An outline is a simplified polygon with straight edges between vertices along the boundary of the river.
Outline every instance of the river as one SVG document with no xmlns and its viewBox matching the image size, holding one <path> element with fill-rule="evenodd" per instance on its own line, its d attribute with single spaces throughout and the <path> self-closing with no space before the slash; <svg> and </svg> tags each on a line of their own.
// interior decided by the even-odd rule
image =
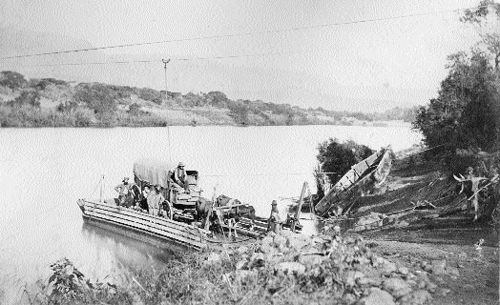
<svg viewBox="0 0 500 305">
<path fill-rule="evenodd" d="M 375 149 L 391 144 L 395 152 L 420 142 L 421 135 L 410 131 L 410 125 L 401 125 L 389 127 L 337 126 L 235 127 L 204 126 L 194 127 L 87 129 L 63 128 L 21 129 L 0 129 L 0 303 L 19 298 L 25 284 L 46 278 L 50 273 L 49 265 L 61 257 L 67 257 L 87 276 L 94 280 L 101 280 L 123 267 L 163 264 L 175 249 L 161 248 L 84 225 L 76 200 L 80 198 L 99 198 L 98 184 L 101 176 L 105 177 L 105 197 L 114 197 L 112 189 L 124 176 L 133 177 L 132 166 L 134 161 L 141 158 L 150 158 L 186 163 L 188 169 L 197 169 L 200 173 L 200 183 L 206 197 L 211 197 L 215 189 L 218 194 L 224 194 L 254 205 L 258 215 L 268 215 L 271 200 L 298 196 L 305 180 L 315 193 L 313 174 L 317 144 L 331 137 L 343 140 L 351 139 Z"/>
</svg>

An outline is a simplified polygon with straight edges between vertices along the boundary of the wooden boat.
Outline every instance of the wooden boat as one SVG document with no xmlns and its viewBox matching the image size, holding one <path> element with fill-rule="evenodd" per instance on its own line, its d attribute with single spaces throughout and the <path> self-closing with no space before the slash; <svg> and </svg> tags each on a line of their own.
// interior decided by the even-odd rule
<svg viewBox="0 0 500 305">
<path fill-rule="evenodd" d="M 99 225 L 106 228 L 112 227 L 114 231 L 128 231 L 169 242 L 173 242 L 196 249 L 202 249 L 212 242 L 223 243 L 223 239 L 232 238 L 227 232 L 235 231 L 239 234 L 255 238 L 263 236 L 268 232 L 268 223 L 267 218 L 257 217 L 253 220 L 241 216 L 238 222 L 227 218 L 224 213 L 236 207 L 236 205 L 225 207 L 213 207 L 211 215 L 217 216 L 204 219 L 197 219 L 196 203 L 202 191 L 198 186 L 198 171 L 192 170 L 186 171 L 190 191 L 178 193 L 170 187 L 168 178 L 171 173 L 172 164 L 151 160 L 140 160 L 134 163 L 133 171 L 135 183 L 131 184 L 131 188 L 141 195 L 134 200 L 135 204 L 128 207 L 120 206 L 117 199 L 105 200 L 101 198 L 99 200 L 79 199 L 77 203 L 81 210 L 83 218 L 87 222 Z M 143 189 L 149 185 L 161 186 L 161 192 L 165 199 L 161 207 L 161 216 L 151 215 L 137 207 L 139 202 L 143 201 Z M 282 226 L 286 229 L 292 229 L 297 232 L 303 227 L 292 219 L 287 219 L 287 222 Z M 208 230 L 214 223 L 223 230 L 217 234 Z M 209 223 L 202 227 L 200 222 L 204 221 Z"/>
<path fill-rule="evenodd" d="M 81 210 L 84 221 L 91 223 L 103 223 L 124 229 L 124 231 L 129 230 L 170 242 L 174 242 L 189 247 L 196 249 L 201 249 L 207 246 L 207 231 L 190 224 L 148 214 L 124 207 L 118 206 L 95 200 L 79 199 L 77 203 Z"/>
<path fill-rule="evenodd" d="M 338 181 L 318 203 L 314 208 L 315 214 L 322 217 L 327 217 L 333 215 L 345 214 L 348 209 L 347 208 L 351 202 L 348 199 L 360 189 L 360 188 L 373 180 L 373 174 L 378 170 L 382 160 L 388 158 L 393 151 L 388 148 L 382 148 L 382 149 L 374 153 L 367 158 L 356 164 Z"/>
</svg>

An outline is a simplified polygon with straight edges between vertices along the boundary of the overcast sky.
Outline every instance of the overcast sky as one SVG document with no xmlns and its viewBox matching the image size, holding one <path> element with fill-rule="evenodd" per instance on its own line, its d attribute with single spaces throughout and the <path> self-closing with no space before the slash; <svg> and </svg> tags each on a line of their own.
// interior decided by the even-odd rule
<svg viewBox="0 0 500 305">
<path fill-rule="evenodd" d="M 55 55 L 32 58 L 0 60 L 1 70 L 13 69 L 32 77 L 55 77 L 77 81 L 100 81 L 118 84 L 162 89 L 165 85 L 161 58 L 173 58 L 168 67 L 168 91 L 194 92 L 220 90 L 232 98 L 247 98 L 309 107 L 322 106 L 329 109 L 362 110 L 374 110 L 400 105 L 424 104 L 435 95 L 440 82 L 446 75 L 445 64 L 447 55 L 460 50 L 467 50 L 477 40 L 472 32 L 458 22 L 459 13 L 442 13 L 387 20 L 333 26 L 332 24 L 471 7 L 477 5 L 479 1 L 459 0 L 392 0 L 370 1 L 363 0 L 287 1 L 165 1 L 153 0 L 143 1 L 61 0 L 57 1 L 27 0 L 3 0 L 0 4 L 0 27 L 27 33 L 38 32 L 44 41 L 38 44 L 19 43 L 15 49 L 4 48 L 4 56 L 80 48 L 87 46 L 103 46 L 248 33 L 256 34 L 183 41 L 65 55 Z M 149 63 L 118 65 L 40 67 L 35 65 L 142 59 L 158 61 Z M 269 53 L 273 55 L 216 59 L 212 57 Z M 194 58 L 199 57 L 210 59 L 176 60 L 174 58 Z"/>
</svg>

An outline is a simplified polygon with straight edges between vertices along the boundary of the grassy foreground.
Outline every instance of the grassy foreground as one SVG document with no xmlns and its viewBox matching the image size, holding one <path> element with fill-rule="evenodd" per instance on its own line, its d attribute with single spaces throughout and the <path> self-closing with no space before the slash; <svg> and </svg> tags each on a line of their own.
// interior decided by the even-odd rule
<svg viewBox="0 0 500 305">
<path fill-rule="evenodd" d="M 372 251 L 357 237 L 341 238 L 337 227 L 328 234 L 310 237 L 283 232 L 277 235 L 270 235 L 256 243 L 239 247 L 205 251 L 200 253 L 187 253 L 170 261 L 160 270 L 148 268 L 127 271 L 122 284 L 98 283 L 91 282 L 66 259 L 62 259 L 51 266 L 54 273 L 49 279 L 39 284 L 39 291 L 29 298 L 30 303 L 43 304 L 311 304 L 396 304 L 423 304 L 433 299 L 431 293 L 436 292 L 437 286 L 429 280 L 426 272 L 421 270 L 413 271 L 396 264 Z"/>
</svg>

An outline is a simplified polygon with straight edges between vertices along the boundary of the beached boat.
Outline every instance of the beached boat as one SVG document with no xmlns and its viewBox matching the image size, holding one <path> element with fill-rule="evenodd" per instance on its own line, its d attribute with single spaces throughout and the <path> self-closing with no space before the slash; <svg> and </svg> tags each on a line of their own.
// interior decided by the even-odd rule
<svg viewBox="0 0 500 305">
<path fill-rule="evenodd" d="M 388 174 L 387 163 L 390 169 L 390 164 L 393 154 L 391 148 L 384 148 L 374 153 L 367 158 L 356 164 L 338 181 L 316 205 L 314 209 L 315 214 L 322 217 L 326 217 L 336 215 L 345 214 L 352 203 L 351 197 L 369 185 L 382 182 Z"/>
</svg>

